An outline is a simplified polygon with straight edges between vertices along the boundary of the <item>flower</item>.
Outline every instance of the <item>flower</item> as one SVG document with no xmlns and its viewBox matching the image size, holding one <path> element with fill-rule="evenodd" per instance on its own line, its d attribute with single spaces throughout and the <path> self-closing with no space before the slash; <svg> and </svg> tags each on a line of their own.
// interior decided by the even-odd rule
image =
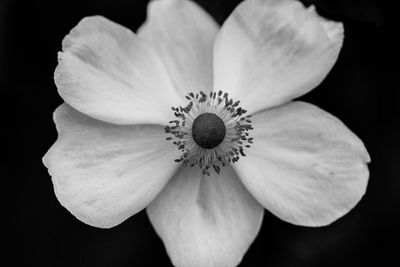
<svg viewBox="0 0 400 267">
<path fill-rule="evenodd" d="M 306 8 L 295 0 L 246 0 L 239 4 L 220 29 L 210 16 L 193 2 L 182 0 L 154 0 L 149 5 L 147 22 L 135 33 L 100 16 L 86 17 L 64 38 L 54 78 L 59 92 L 65 102 L 53 113 L 59 137 L 43 158 L 51 176 L 56 196 L 62 205 L 82 222 L 101 228 L 113 227 L 145 208 L 152 224 L 161 238 L 174 266 L 237 266 L 260 229 L 265 208 L 283 220 L 297 225 L 318 226 L 330 224 L 353 208 L 365 193 L 369 175 L 367 165 L 370 159 L 362 141 L 335 117 L 311 104 L 292 100 L 315 88 L 325 77 L 336 61 L 343 42 L 343 27 L 341 23 L 329 21 L 319 16 L 313 7 Z"/>
</svg>

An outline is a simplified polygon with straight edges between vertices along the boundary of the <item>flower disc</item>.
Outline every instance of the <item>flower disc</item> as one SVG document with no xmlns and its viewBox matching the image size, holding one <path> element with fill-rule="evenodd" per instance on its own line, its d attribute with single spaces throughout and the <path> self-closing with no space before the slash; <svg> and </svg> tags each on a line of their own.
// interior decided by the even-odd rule
<svg viewBox="0 0 400 267">
<path fill-rule="evenodd" d="M 193 125 L 192 134 L 194 141 L 201 147 L 205 149 L 211 149 L 217 146 L 224 140 L 226 132 L 226 128 L 224 122 L 220 117 L 213 113 L 203 113 L 197 117 L 194 121 Z"/>
</svg>

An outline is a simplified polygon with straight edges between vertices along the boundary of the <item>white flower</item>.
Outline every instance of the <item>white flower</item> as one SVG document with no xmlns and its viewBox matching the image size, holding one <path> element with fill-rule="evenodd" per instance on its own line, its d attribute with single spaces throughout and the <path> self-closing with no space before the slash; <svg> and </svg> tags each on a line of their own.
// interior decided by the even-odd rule
<svg viewBox="0 0 400 267">
<path fill-rule="evenodd" d="M 56 195 L 61 204 L 80 220 L 90 225 L 105 228 L 113 227 L 145 208 L 152 224 L 164 243 L 174 266 L 237 266 L 259 231 L 265 208 L 283 220 L 295 224 L 309 226 L 327 225 L 345 214 L 356 205 L 365 192 L 369 175 L 367 165 L 370 159 L 362 142 L 337 118 L 310 104 L 291 100 L 315 88 L 325 77 L 336 61 L 343 42 L 343 25 L 320 18 L 312 7 L 306 8 L 299 2 L 292 0 L 248 0 L 241 3 L 220 28 L 209 15 L 194 3 L 183 0 L 156 0 L 149 4 L 147 20 L 137 34 L 100 16 L 85 18 L 65 37 L 54 79 L 64 102 L 55 112 L 54 117 L 59 137 L 43 159 L 51 174 Z M 250 121 L 238 107 L 236 101 L 253 116 Z M 201 119 L 196 118 L 205 113 L 211 113 Z"/>
</svg>

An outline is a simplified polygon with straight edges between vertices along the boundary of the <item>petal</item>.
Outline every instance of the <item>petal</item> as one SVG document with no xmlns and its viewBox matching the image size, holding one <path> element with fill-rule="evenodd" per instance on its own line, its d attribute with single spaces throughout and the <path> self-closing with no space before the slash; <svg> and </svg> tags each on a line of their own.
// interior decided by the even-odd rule
<svg viewBox="0 0 400 267">
<path fill-rule="evenodd" d="M 60 95 L 70 105 L 80 111 L 92 117 L 108 122 L 120 124 L 151 123 L 158 123 L 164 125 L 169 119 L 167 110 L 182 103 L 183 98 L 178 95 L 164 67 L 155 52 L 134 34 L 129 30 L 100 16 L 83 18 L 63 41 L 63 52 L 59 52 L 59 63 L 55 72 L 55 81 Z"/>
<path fill-rule="evenodd" d="M 253 117 L 254 133 L 254 146 L 247 151 L 247 156 L 240 160 L 235 167 L 244 184 L 260 203 L 267 209 L 285 221 L 299 225 L 312 226 L 318 226 L 327 225 L 345 214 L 354 207 L 366 191 L 369 173 L 366 163 L 370 161 L 369 155 L 360 139 L 354 134 L 338 119 L 324 111 L 310 104 L 299 102 L 295 102 L 257 114 Z"/>
<path fill-rule="evenodd" d="M 215 89 L 227 91 L 235 99 L 241 100 L 243 107 L 251 113 L 284 103 L 313 89 L 324 79 L 336 61 L 343 41 L 343 27 L 341 23 L 332 22 L 318 16 L 313 7 L 306 9 L 300 2 L 292 0 L 248 0 L 241 3 L 234 11 L 223 25 L 215 43 L 214 52 L 215 57 L 214 64 Z"/>
<path fill-rule="evenodd" d="M 203 91 L 211 90 L 213 85 L 212 78 L 213 50 L 214 40 L 219 28 L 216 22 L 198 5 L 191 1 L 181 0 L 157 0 L 149 3 L 148 8 L 148 16 L 147 20 L 138 32 L 139 37 L 148 42 L 158 53 L 166 67 L 175 85 L 183 96 L 192 91 L 205 90 Z"/>
<path fill-rule="evenodd" d="M 231 167 L 227 167 L 222 170 L 220 175 L 202 176 L 199 168 L 180 168 L 165 188 L 149 206 L 147 210 L 150 220 L 156 231 L 163 241 L 174 266 L 195 267 L 205 267 L 236 266 L 240 261 L 259 231 L 263 216 L 263 209 L 246 190 Z"/>
<path fill-rule="evenodd" d="M 64 103 L 54 112 L 54 118 L 59 136 L 56 142 L 44 156 L 43 160 L 51 175 L 56 195 L 61 204 L 80 220 L 92 226 L 107 228 L 115 226 L 147 206 L 162 189 L 178 167 L 172 160 L 177 157 L 174 147 L 165 141 L 162 127 L 155 125 L 118 126 L 96 120 L 78 112 Z"/>
</svg>

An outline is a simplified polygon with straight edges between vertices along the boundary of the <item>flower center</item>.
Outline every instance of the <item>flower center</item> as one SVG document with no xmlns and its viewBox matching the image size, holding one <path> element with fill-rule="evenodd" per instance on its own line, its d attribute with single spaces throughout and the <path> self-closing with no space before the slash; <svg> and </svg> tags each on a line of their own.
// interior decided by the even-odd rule
<svg viewBox="0 0 400 267">
<path fill-rule="evenodd" d="M 228 97 L 228 94 L 221 91 L 215 92 L 210 92 L 208 95 L 201 91 L 198 94 L 190 93 L 185 97 L 189 102 L 186 107 L 171 107 L 177 119 L 169 122 L 170 125 L 165 127 L 165 132 L 172 135 L 165 139 L 172 141 L 183 154 L 175 162 L 182 162 L 184 166 L 199 167 L 202 171 L 203 175 L 210 175 L 210 171 L 213 170 L 219 174 L 222 167 L 228 164 L 237 162 L 241 156 L 246 156 L 243 149 L 248 148 L 253 142 L 253 138 L 249 136 L 249 131 L 253 129 L 251 125 L 250 115 L 244 115 L 247 111 L 243 109 L 239 106 L 240 101 L 234 101 Z"/>
<path fill-rule="evenodd" d="M 226 132 L 226 128 L 224 122 L 220 117 L 213 113 L 203 113 L 196 118 L 193 123 L 192 131 L 192 135 L 195 142 L 201 147 L 205 149 L 211 149 L 217 146 L 224 140 Z"/>
</svg>

